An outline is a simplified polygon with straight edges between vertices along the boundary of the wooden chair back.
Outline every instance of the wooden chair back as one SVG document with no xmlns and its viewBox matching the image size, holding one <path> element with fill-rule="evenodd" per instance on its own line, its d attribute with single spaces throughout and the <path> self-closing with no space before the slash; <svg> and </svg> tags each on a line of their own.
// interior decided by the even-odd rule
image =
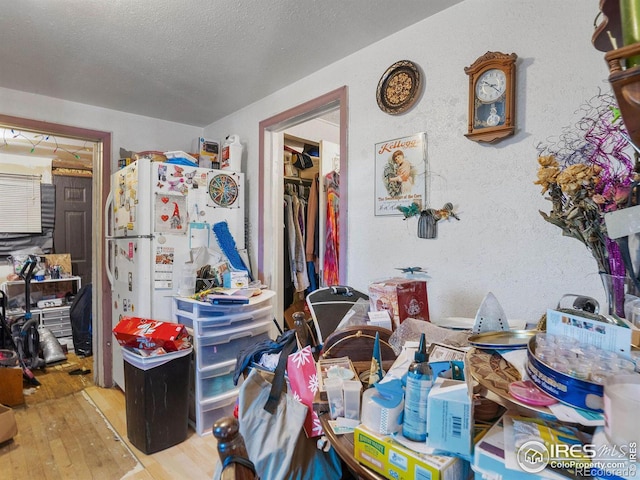
<svg viewBox="0 0 640 480">
<path fill-rule="evenodd" d="M 357 372 L 363 371 L 369 368 L 371 362 L 376 333 L 379 334 L 381 356 L 383 369 L 388 370 L 397 357 L 395 352 L 389 343 L 392 332 L 385 328 L 375 326 L 361 325 L 356 325 L 343 328 L 335 331 L 328 336 L 325 341 L 320 356 L 322 358 L 336 358 L 346 356 L 350 358 Z"/>
<path fill-rule="evenodd" d="M 249 458 L 243 437 L 239 431 L 239 425 L 237 419 L 233 417 L 224 417 L 213 423 L 213 434 L 217 441 L 217 448 L 220 460 L 223 466 L 220 480 L 259 480 L 254 467 Z"/>
</svg>

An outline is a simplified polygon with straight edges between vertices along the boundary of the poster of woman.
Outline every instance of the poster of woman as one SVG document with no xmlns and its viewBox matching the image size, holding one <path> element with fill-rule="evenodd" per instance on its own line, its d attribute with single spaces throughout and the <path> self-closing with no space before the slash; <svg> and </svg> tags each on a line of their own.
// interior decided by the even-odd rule
<svg viewBox="0 0 640 480">
<path fill-rule="evenodd" d="M 386 141 L 375 145 L 375 216 L 402 215 L 401 211 L 398 207 L 407 207 L 415 202 L 421 209 L 426 193 L 426 133 L 421 133 L 410 136 Z"/>
</svg>

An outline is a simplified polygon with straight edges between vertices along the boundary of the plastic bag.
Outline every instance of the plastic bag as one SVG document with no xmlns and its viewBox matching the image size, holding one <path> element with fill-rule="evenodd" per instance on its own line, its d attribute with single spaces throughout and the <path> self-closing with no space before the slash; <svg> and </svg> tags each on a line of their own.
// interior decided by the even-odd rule
<svg viewBox="0 0 640 480">
<path fill-rule="evenodd" d="M 407 318 L 398 326 L 390 337 L 389 343 L 398 355 L 406 341 L 419 341 L 421 333 L 424 333 L 428 343 L 439 343 L 449 345 L 455 347 L 464 347 L 469 345 L 468 340 L 470 331 L 457 331 L 437 326 L 431 323 L 411 318 Z"/>
<path fill-rule="evenodd" d="M 66 355 L 58 340 L 50 330 L 45 327 L 39 327 L 38 331 L 40 339 L 40 345 L 42 349 L 45 362 L 48 365 L 65 360 L 66 360 Z"/>
<path fill-rule="evenodd" d="M 347 312 L 338 325 L 335 330 L 339 330 L 346 327 L 356 325 L 366 325 L 368 322 L 368 314 L 370 307 L 370 302 L 360 297 Z"/>
<path fill-rule="evenodd" d="M 14 273 L 18 274 L 21 270 L 28 259 L 30 255 L 34 255 L 38 256 L 38 263 L 33 271 L 43 270 L 44 268 L 44 259 L 39 257 L 45 254 L 40 247 L 31 247 L 23 249 L 12 252 L 8 257 L 8 259 L 13 266 Z"/>
</svg>

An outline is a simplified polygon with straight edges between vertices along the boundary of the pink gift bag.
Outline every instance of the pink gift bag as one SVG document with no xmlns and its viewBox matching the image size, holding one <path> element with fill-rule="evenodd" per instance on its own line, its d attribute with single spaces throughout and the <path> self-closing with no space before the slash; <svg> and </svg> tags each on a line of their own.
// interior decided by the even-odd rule
<svg viewBox="0 0 640 480">
<path fill-rule="evenodd" d="M 301 350 L 289 355 L 287 362 L 287 373 L 289 381 L 291 394 L 298 400 L 308 407 L 307 415 L 305 419 L 304 426 L 305 433 L 308 438 L 318 437 L 324 433 L 317 413 L 313 409 L 313 403 L 315 395 L 319 387 L 316 364 L 311 351 L 311 347 L 307 346 Z"/>
</svg>

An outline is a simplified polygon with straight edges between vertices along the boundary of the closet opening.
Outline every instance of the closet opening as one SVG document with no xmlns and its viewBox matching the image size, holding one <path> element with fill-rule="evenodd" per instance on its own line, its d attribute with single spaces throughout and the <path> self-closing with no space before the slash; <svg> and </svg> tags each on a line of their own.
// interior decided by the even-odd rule
<svg viewBox="0 0 640 480">
<path fill-rule="evenodd" d="M 260 122 L 259 206 L 260 210 L 258 234 L 258 276 L 277 292 L 275 309 L 278 323 L 284 331 L 286 318 L 296 311 L 296 305 L 302 306 L 306 295 L 314 288 L 346 283 L 347 219 L 347 86 L 336 90 Z M 311 228 L 306 223 L 311 194 L 317 201 L 317 217 Z M 307 234 L 311 229 L 318 234 L 312 241 Z M 292 268 L 291 260 L 297 261 L 296 268 Z M 331 234 L 327 237 L 327 224 Z M 327 208 L 328 202 L 332 202 L 331 208 Z"/>
</svg>

